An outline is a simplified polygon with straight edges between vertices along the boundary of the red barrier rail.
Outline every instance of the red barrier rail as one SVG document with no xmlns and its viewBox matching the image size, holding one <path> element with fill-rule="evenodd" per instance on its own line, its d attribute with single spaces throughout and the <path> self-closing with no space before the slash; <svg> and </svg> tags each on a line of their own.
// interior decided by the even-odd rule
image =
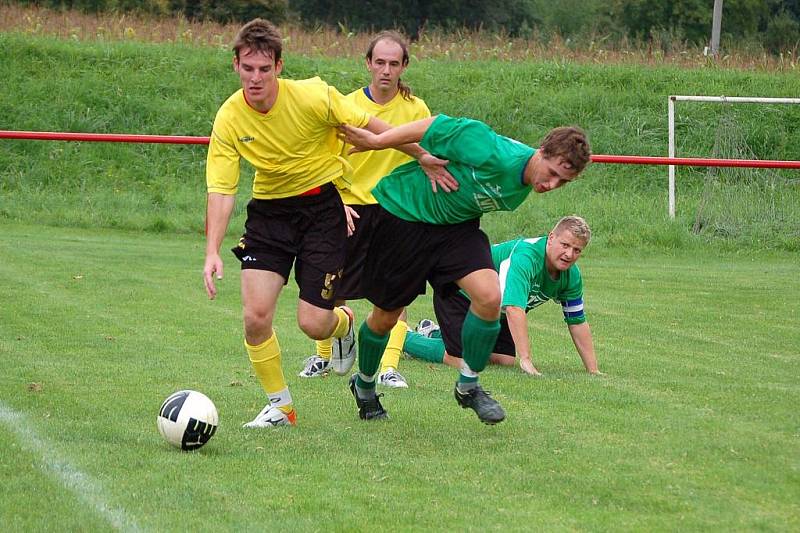
<svg viewBox="0 0 800 533">
<path fill-rule="evenodd" d="M 760 160 L 728 159 L 693 158 L 681 158 L 634 156 L 604 155 L 592 155 L 591 160 L 595 163 L 629 164 L 648 165 L 667 165 L 713 167 L 733 167 L 766 168 L 800 169 L 800 161 Z"/>
<path fill-rule="evenodd" d="M 36 140 L 69 141 L 110 142 L 145 143 L 190 144 L 209 144 L 209 137 L 154 135 L 120 134 L 78 133 L 48 132 L 16 131 L 0 130 L 0 139 L 21 139 Z"/>
<path fill-rule="evenodd" d="M 66 141 L 110 142 L 147 143 L 190 144 L 201 145 L 209 143 L 209 137 L 180 136 L 82 133 L 41 132 L 0 130 L 0 139 L 16 139 Z M 609 155 L 592 155 L 591 160 L 595 163 L 653 165 L 666 165 L 712 167 L 735 167 L 800 169 L 800 161 L 760 160 L 693 158 L 680 158 L 637 156 Z"/>
</svg>

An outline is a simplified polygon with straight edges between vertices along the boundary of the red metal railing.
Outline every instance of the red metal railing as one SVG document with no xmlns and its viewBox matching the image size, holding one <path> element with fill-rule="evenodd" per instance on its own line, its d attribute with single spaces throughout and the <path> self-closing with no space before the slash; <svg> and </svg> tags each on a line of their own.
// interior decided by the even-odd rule
<svg viewBox="0 0 800 533">
<path fill-rule="evenodd" d="M 161 135 L 78 133 L 19 131 L 0 130 L 0 139 L 17 139 L 63 141 L 112 142 L 185 144 L 203 145 L 209 143 L 209 137 Z M 655 165 L 698 166 L 703 167 L 734 167 L 767 168 L 800 169 L 800 161 L 760 160 L 731 159 L 691 158 L 682 157 L 678 158 L 639 156 L 611 155 L 592 155 L 591 160 L 595 163 L 620 164 Z"/>
</svg>

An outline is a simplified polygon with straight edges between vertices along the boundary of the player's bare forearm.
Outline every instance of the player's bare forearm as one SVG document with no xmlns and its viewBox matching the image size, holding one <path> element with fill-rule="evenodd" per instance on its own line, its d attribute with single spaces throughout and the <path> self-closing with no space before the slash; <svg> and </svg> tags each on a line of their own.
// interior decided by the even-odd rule
<svg viewBox="0 0 800 533">
<path fill-rule="evenodd" d="M 350 152 L 369 150 L 378 150 L 386 148 L 394 148 L 418 160 L 423 171 L 430 180 L 434 193 L 440 186 L 443 191 L 448 192 L 457 190 L 459 186 L 457 181 L 446 168 L 449 161 L 433 156 L 416 143 L 421 140 L 433 120 L 432 117 L 393 127 L 375 117 L 371 117 L 365 129 L 361 129 L 346 125 L 340 128 L 347 142 L 355 146 Z"/>
<path fill-rule="evenodd" d="M 593 340 L 590 328 L 588 322 L 578 324 L 570 324 L 568 328 L 574 344 L 587 372 L 594 374 L 600 374 L 593 344 Z"/>
<path fill-rule="evenodd" d="M 223 263 L 219 252 L 235 202 L 235 197 L 231 195 L 225 195 L 217 193 L 209 193 L 207 201 L 206 236 L 206 254 L 203 272 L 204 282 L 208 297 L 213 300 L 216 296 L 217 291 L 214 279 L 221 280 L 223 276 Z"/>
<path fill-rule="evenodd" d="M 411 156 L 416 158 L 426 152 L 418 145 L 406 146 L 411 144 L 420 142 L 428 128 L 436 117 L 431 117 L 407 123 L 396 127 L 392 127 L 388 124 L 372 116 L 365 129 L 376 134 L 372 140 L 373 146 L 369 149 L 375 149 L 396 148 Z"/>
<path fill-rule="evenodd" d="M 206 254 L 213 253 L 218 253 L 226 231 L 235 202 L 235 196 L 216 193 L 209 193 L 207 201 L 206 234 Z"/>
<path fill-rule="evenodd" d="M 511 335 L 514 342 L 516 354 L 519 361 L 520 368 L 526 373 L 532 375 L 541 375 L 532 362 L 527 323 L 525 310 L 519 307 L 511 306 L 505 306 L 505 313 Z"/>
</svg>

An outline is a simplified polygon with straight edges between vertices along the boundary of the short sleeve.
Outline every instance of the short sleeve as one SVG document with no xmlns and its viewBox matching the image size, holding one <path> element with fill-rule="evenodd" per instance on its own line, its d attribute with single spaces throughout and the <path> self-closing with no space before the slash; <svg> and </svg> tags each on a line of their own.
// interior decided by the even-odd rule
<svg viewBox="0 0 800 533">
<path fill-rule="evenodd" d="M 356 104 L 344 96 L 334 86 L 328 86 L 328 122 L 333 125 L 347 124 L 358 127 L 365 127 L 369 121 L 370 115 Z"/>
<path fill-rule="evenodd" d="M 431 153 L 439 157 L 473 166 L 480 166 L 490 158 L 494 150 L 498 135 L 488 126 L 482 122 L 466 118 L 453 118 L 446 115 L 439 114 L 430 126 L 421 140 L 420 145 Z"/>
<path fill-rule="evenodd" d="M 531 286 L 531 280 L 539 273 L 534 271 L 535 265 L 531 263 L 530 256 L 523 254 L 516 255 L 513 253 L 500 263 L 498 272 L 500 280 L 501 292 L 501 307 L 504 308 L 509 306 L 522 308 L 523 310 L 527 309 Z"/>
<path fill-rule="evenodd" d="M 207 189 L 209 193 L 217 193 L 231 195 L 237 193 L 240 170 L 240 155 L 229 136 L 223 120 L 218 115 L 215 121 L 211 136 L 207 155 L 206 172 Z"/>
<path fill-rule="evenodd" d="M 568 324 L 579 324 L 585 322 L 586 318 L 584 310 L 583 289 L 582 277 L 578 268 L 574 266 L 569 269 L 569 279 L 566 287 L 559 295 L 557 299 L 561 302 L 565 322 Z"/>
</svg>

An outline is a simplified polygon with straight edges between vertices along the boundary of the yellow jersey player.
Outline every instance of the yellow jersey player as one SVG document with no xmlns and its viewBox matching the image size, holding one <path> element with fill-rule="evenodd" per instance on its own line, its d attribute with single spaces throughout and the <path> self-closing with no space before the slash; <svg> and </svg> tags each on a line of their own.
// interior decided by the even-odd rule
<svg viewBox="0 0 800 533">
<path fill-rule="evenodd" d="M 363 298 L 360 283 L 368 246 L 378 207 L 377 202 L 371 191 L 381 177 L 390 173 L 394 168 L 412 159 L 396 149 L 356 153 L 348 157 L 353 169 L 352 175 L 340 178 L 337 182 L 344 203 L 351 208 L 355 231 L 347 240 L 347 251 L 343 279 L 337 291 L 337 305 L 342 305 L 348 300 Z M 423 100 L 412 94 L 411 89 L 400 80 L 409 63 L 408 45 L 401 35 L 393 31 L 380 32 L 370 43 L 366 53 L 366 66 L 371 76 L 370 84 L 347 95 L 347 99 L 374 116 L 394 126 L 429 117 L 430 111 Z M 394 328 L 382 358 L 378 382 L 388 387 L 407 388 L 407 381 L 397 370 L 407 326 L 404 315 Z M 299 377 L 315 377 L 325 375 L 331 368 L 339 375 L 348 373 L 355 359 L 331 361 L 333 338 L 317 342 L 317 352 L 308 358 Z"/>
<path fill-rule="evenodd" d="M 313 339 L 344 338 L 343 350 L 354 350 L 352 311 L 345 307 L 335 307 L 334 300 L 344 261 L 344 243 L 347 233 L 346 217 L 340 196 L 332 182 L 343 174 L 336 128 L 344 124 L 363 127 L 373 132 L 385 131 L 389 126 L 346 100 L 338 91 L 318 78 L 296 81 L 279 78 L 283 67 L 281 34 L 270 22 L 258 18 L 243 26 L 235 38 L 233 66 L 243 86 L 223 103 L 215 117 L 207 158 L 207 237 L 204 280 L 209 299 L 217 295 L 215 280 L 223 277 L 223 263 L 219 252 L 235 202 L 242 156 L 255 167 L 252 198 L 248 205 L 245 233 L 233 251 L 240 262 L 245 346 L 255 372 L 270 401 L 246 427 L 272 427 L 295 424 L 296 418 L 293 402 L 282 371 L 280 346 L 272 324 L 280 291 L 287 282 L 293 264 L 299 291 L 297 318 L 301 330 Z M 429 155 L 416 144 L 402 148 L 422 160 L 432 181 L 446 187 L 454 181 L 444 169 L 445 162 Z"/>
</svg>

